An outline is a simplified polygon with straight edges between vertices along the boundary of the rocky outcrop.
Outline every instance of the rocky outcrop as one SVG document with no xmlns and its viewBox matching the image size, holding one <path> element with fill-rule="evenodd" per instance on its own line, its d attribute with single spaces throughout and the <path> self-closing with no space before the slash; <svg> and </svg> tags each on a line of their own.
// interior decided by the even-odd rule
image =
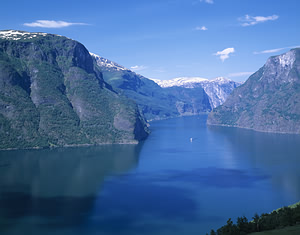
<svg viewBox="0 0 300 235">
<path fill-rule="evenodd" d="M 80 43 L 62 36 L 40 33 L 31 33 L 11 30 L 9 31 L 0 31 L 0 149 L 19 148 L 34 148 L 54 146 L 93 145 L 109 143 L 136 143 L 147 135 L 148 131 L 144 121 L 134 103 L 126 98 L 117 94 L 102 78 L 102 74 L 91 56 L 84 46 Z M 137 119 L 143 127 L 138 130 L 144 132 L 139 135 L 135 135 Z M 115 123 L 116 116 L 119 121 Z"/>
<path fill-rule="evenodd" d="M 255 73 L 242 85 L 234 90 L 223 105 L 218 107 L 211 112 L 206 123 L 212 125 L 219 125 L 246 128 L 264 132 L 287 133 L 293 133 L 300 134 L 300 49 L 298 48 L 281 55 L 269 58 L 265 65 L 261 69 Z"/>
</svg>

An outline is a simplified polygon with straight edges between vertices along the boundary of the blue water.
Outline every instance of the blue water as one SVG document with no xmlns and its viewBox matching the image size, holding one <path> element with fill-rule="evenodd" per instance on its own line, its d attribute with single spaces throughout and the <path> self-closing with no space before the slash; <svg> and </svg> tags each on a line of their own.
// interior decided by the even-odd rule
<svg viewBox="0 0 300 235">
<path fill-rule="evenodd" d="M 274 209 L 300 201 L 300 136 L 261 133 L 233 128 L 205 127 L 207 115 L 192 117 L 188 117 L 159 121 L 151 123 L 151 134 L 145 142 L 136 146 L 130 145 L 114 145 L 94 147 L 42 150 L 0 151 L 0 234 L 54 234 L 75 235 L 79 234 L 106 235 L 118 234 L 131 235 L 149 234 L 154 235 L 205 234 L 225 224 L 229 217 L 235 221 L 238 216 L 244 215 L 250 219 L 256 213 L 270 212 Z"/>
</svg>

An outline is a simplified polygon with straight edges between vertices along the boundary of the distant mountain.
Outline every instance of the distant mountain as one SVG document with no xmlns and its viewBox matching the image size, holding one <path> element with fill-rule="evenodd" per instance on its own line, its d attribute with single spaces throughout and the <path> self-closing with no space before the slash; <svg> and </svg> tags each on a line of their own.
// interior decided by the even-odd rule
<svg viewBox="0 0 300 235">
<path fill-rule="evenodd" d="M 163 80 L 151 79 L 154 81 L 159 85 L 164 88 L 171 87 L 178 87 L 191 88 L 189 89 L 202 87 L 209 97 L 210 103 L 212 108 L 214 108 L 224 103 L 228 95 L 237 87 L 243 83 L 233 81 L 229 79 L 222 77 L 218 77 L 214 79 L 210 80 L 204 78 L 196 77 L 179 77 L 181 78 L 177 78 L 169 80 Z"/>
<path fill-rule="evenodd" d="M 236 89 L 227 99 L 223 105 L 216 108 L 209 115 L 207 123 L 210 125 L 219 125 L 246 128 L 264 132 L 289 133 L 295 133 L 300 134 L 300 48 L 293 49 L 286 53 L 278 56 L 274 56 L 268 59 L 265 65 L 255 73 L 242 85 Z"/>
<path fill-rule="evenodd" d="M 103 80 L 100 70 L 84 46 L 80 43 L 62 36 L 43 33 L 32 33 L 12 30 L 0 31 L 0 149 L 19 148 L 33 148 L 55 146 L 89 145 L 109 143 L 137 143 L 149 134 L 143 118 L 134 103 L 126 98 L 119 95 Z"/>
<path fill-rule="evenodd" d="M 195 77 L 178 77 L 180 78 L 176 78 L 169 80 L 164 80 L 154 79 L 150 79 L 152 80 L 158 84 L 160 86 L 164 88 L 178 86 L 176 87 L 194 88 L 199 86 L 202 82 L 206 82 L 209 81 L 209 80 L 205 78 Z"/>
<path fill-rule="evenodd" d="M 194 91 L 188 90 L 182 87 L 174 87 L 166 89 L 162 88 L 153 81 L 142 76 L 116 63 L 92 53 L 91 54 L 95 59 L 103 74 L 104 80 L 114 88 L 118 93 L 122 94 L 135 101 L 138 105 L 142 114 L 150 121 L 151 120 L 161 119 L 181 116 L 186 115 L 193 115 L 211 111 L 211 107 L 208 96 L 204 91 L 202 87 L 197 87 Z"/>
</svg>

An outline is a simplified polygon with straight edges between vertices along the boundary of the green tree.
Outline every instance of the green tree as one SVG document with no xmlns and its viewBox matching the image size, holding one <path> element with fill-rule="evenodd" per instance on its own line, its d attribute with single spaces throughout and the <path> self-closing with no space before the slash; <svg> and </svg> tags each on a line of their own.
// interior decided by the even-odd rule
<svg viewBox="0 0 300 235">
<path fill-rule="evenodd" d="M 248 219 L 244 216 L 242 217 L 238 217 L 237 220 L 237 227 L 240 235 L 241 234 L 247 234 L 249 232 L 249 228 Z"/>
<path fill-rule="evenodd" d="M 252 217 L 255 227 L 255 231 L 258 232 L 260 231 L 260 226 L 259 222 L 260 218 L 258 214 L 256 212 L 254 216 L 255 217 Z"/>
<path fill-rule="evenodd" d="M 296 206 L 293 210 L 293 219 L 295 222 L 296 223 L 300 223 L 300 204 Z"/>
<path fill-rule="evenodd" d="M 221 232 L 220 234 L 219 232 L 218 230 L 218 234 L 218 235 L 221 234 L 224 235 L 236 235 L 240 234 L 238 232 L 237 226 L 233 224 L 233 220 L 232 222 L 231 218 L 229 218 L 226 225 L 222 227 L 220 232 Z"/>
<path fill-rule="evenodd" d="M 212 229 L 210 233 L 210 235 L 217 235 L 215 231 Z"/>
<path fill-rule="evenodd" d="M 293 217 L 293 212 L 291 208 L 289 207 L 284 207 L 284 208 L 279 210 L 280 212 L 280 225 L 284 227 L 286 226 L 290 226 L 294 224 Z"/>
</svg>

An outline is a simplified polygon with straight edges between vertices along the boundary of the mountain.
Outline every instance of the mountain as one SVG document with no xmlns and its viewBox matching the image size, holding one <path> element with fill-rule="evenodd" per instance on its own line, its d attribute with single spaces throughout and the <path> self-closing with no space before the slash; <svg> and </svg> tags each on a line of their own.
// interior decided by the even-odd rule
<svg viewBox="0 0 300 235">
<path fill-rule="evenodd" d="M 229 126 L 252 129 L 257 131 L 283 133 L 293 133 L 300 134 L 300 48 L 290 50 L 287 53 L 269 58 L 264 66 L 251 76 L 248 79 L 244 84 L 234 90 L 223 105 L 218 107 L 211 112 L 206 123 L 212 125 L 216 125 Z"/>
<path fill-rule="evenodd" d="M 202 87 L 198 87 L 192 92 L 184 88 L 176 87 L 165 89 L 156 84 L 155 82 L 140 75 L 116 63 L 92 53 L 91 53 L 101 70 L 104 80 L 109 84 L 119 93 L 124 95 L 133 100 L 138 104 L 140 111 L 149 121 L 154 120 L 175 117 L 186 115 L 193 115 L 211 111 L 211 106 L 209 102 L 209 98 Z"/>
<path fill-rule="evenodd" d="M 212 108 L 214 108 L 224 103 L 227 97 L 234 89 L 242 84 L 223 77 L 218 77 L 214 79 L 210 80 L 204 78 L 196 77 L 179 77 L 181 78 L 177 78 L 169 80 L 165 80 L 151 79 L 159 85 L 164 88 L 171 87 L 182 87 L 192 89 L 202 87 L 206 93 L 209 97 L 209 100 Z"/>
<path fill-rule="evenodd" d="M 43 33 L 32 33 L 12 30 L 0 31 L 0 149 L 23 148 L 34 148 L 56 146 L 91 145 L 109 143 L 137 143 L 149 134 L 143 118 L 134 103 L 126 98 L 119 95 L 105 82 L 98 66 L 85 47 L 80 43 L 62 36 Z"/>
<path fill-rule="evenodd" d="M 91 56 L 96 60 L 98 66 L 99 66 L 104 69 L 104 71 L 114 72 L 115 71 L 123 71 L 132 72 L 132 71 L 114 62 L 99 56 L 95 54 L 90 52 Z"/>
</svg>

